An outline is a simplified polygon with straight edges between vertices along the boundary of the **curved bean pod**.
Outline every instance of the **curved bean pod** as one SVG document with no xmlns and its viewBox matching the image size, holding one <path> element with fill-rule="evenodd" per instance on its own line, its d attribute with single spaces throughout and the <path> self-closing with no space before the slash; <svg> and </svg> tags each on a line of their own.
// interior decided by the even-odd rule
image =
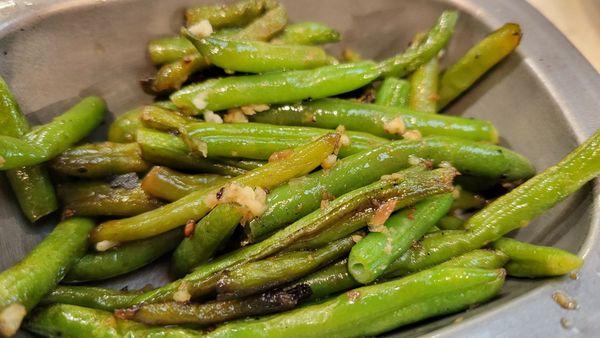
<svg viewBox="0 0 600 338">
<path fill-rule="evenodd" d="M 503 252 L 511 259 L 505 267 L 510 276 L 531 278 L 559 276 L 567 274 L 572 271 L 578 269 L 583 263 L 583 259 L 573 254 L 561 249 L 552 247 L 540 246 L 522 242 L 509 238 L 500 238 L 494 242 L 493 248 Z"/>
<path fill-rule="evenodd" d="M 367 104 L 340 99 L 322 99 L 301 104 L 285 105 L 258 113 L 251 117 L 253 121 L 281 125 L 292 125 L 334 129 L 340 125 L 344 125 L 347 130 L 366 132 L 377 136 L 394 139 L 400 138 L 405 129 L 417 130 L 424 136 L 436 135 L 456 137 L 476 141 L 498 142 L 498 133 L 495 127 L 488 121 L 471 119 L 461 117 L 444 115 L 436 115 L 414 111 L 407 108 L 382 106 L 373 104 Z M 400 125 L 395 128 L 396 123 Z"/>
<path fill-rule="evenodd" d="M 10 185 L 16 197 L 23 214 L 32 222 L 34 222 L 44 216 L 54 211 L 58 208 L 58 204 L 53 185 L 47 172 L 43 166 L 30 166 L 7 171 L 6 175 Z M 17 138 L 21 137 L 29 131 L 29 124 L 25 116 L 21 112 L 20 108 L 4 79 L 0 76 L 0 134 Z"/>
<path fill-rule="evenodd" d="M 85 253 L 89 231 L 95 226 L 90 219 L 74 217 L 58 224 L 51 233 L 22 260 L 10 268 L 0 273 L 0 335 L 10 336 L 17 331 L 24 316 L 41 300 L 44 295 L 53 289 L 64 276 L 70 267 Z"/>
<path fill-rule="evenodd" d="M 224 183 L 228 177 L 214 174 L 199 174 L 193 175 L 180 173 L 166 167 L 158 166 L 154 166 L 141 181 L 141 188 L 147 193 L 153 196 L 169 201 L 175 201 L 196 190 L 204 188 L 210 185 L 220 185 Z"/>
<path fill-rule="evenodd" d="M 35 165 L 53 158 L 84 137 L 100 124 L 104 116 L 106 107 L 104 101 L 100 97 L 90 96 L 82 100 L 63 114 L 55 118 L 49 123 L 38 127 L 26 134 L 20 139 L 0 135 L 0 170 L 14 169 L 23 166 Z"/>
<path fill-rule="evenodd" d="M 310 45 L 318 45 L 339 42 L 341 38 L 341 36 L 339 32 L 328 26 L 317 22 L 300 22 L 298 23 L 290 24 L 277 36 L 270 41 L 272 44 L 287 44 Z"/>
<path fill-rule="evenodd" d="M 439 81 L 439 92 L 440 98 L 438 102 L 438 107 L 440 110 L 466 90 L 486 72 L 512 52 L 519 45 L 522 35 L 519 24 L 508 23 L 492 33 L 470 49 L 465 55 L 443 73 Z"/>
</svg>

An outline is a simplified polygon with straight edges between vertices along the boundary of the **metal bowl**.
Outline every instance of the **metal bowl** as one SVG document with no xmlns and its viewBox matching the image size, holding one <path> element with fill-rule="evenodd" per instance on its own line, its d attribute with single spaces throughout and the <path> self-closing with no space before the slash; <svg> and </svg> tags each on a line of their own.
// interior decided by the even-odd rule
<svg viewBox="0 0 600 338">
<path fill-rule="evenodd" d="M 454 60 L 488 32 L 508 21 L 519 22 L 526 34 L 518 52 L 508 58 L 451 107 L 451 113 L 492 120 L 501 132 L 503 144 L 528 156 L 540 170 L 556 162 L 600 127 L 598 112 L 600 105 L 600 76 L 564 37 L 525 1 L 449 0 L 445 1 L 353 0 L 289 0 L 285 1 L 292 21 L 309 20 L 322 21 L 340 30 L 344 36 L 343 43 L 363 52 L 365 56 L 380 59 L 404 49 L 414 33 L 426 29 L 445 8 L 457 8 L 462 12 L 455 36 L 444 60 Z M 0 72 L 10 84 L 23 109 L 34 123 L 47 121 L 81 96 L 92 93 L 104 96 L 114 116 L 152 99 L 143 93 L 137 81 L 153 73 L 153 69 L 146 55 L 146 44 L 150 39 L 175 33 L 180 25 L 182 10 L 185 6 L 202 2 L 198 0 L 104 0 L 41 0 L 29 2 L 8 0 L 0 3 Z M 586 261 L 578 279 L 510 280 L 499 298 L 475 309 L 453 316 L 429 321 L 393 332 L 392 336 L 513 336 L 548 337 L 567 335 L 593 336 L 600 327 L 600 298 L 596 294 L 600 278 L 600 188 L 588 186 L 513 236 L 523 240 L 560 247 L 584 256 Z M 51 218 L 35 225 L 29 224 L 21 215 L 6 182 L 0 182 L 0 269 L 5 269 L 26 255 L 57 221 Z M 106 286 L 135 288 L 151 283 L 158 285 L 168 281 L 164 264 L 148 266 L 143 271 L 102 283 Z M 555 290 L 563 291 L 578 301 L 580 309 L 568 311 L 562 308 L 551 299 Z M 561 318 L 573 323 L 569 328 L 561 325 Z M 91 137 L 98 138 L 105 134 L 103 130 Z M 332 51 L 337 52 L 342 47 L 334 46 Z"/>
</svg>

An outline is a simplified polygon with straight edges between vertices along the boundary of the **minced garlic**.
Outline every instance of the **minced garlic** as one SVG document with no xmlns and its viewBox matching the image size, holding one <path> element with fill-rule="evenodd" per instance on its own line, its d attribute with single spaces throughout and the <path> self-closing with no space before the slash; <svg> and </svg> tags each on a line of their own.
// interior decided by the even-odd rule
<svg viewBox="0 0 600 338">
<path fill-rule="evenodd" d="M 392 120 L 385 123 L 384 124 L 384 129 L 387 133 L 392 134 L 396 134 L 400 135 L 404 134 L 406 128 L 404 123 L 401 117 L 397 117 Z"/>
</svg>

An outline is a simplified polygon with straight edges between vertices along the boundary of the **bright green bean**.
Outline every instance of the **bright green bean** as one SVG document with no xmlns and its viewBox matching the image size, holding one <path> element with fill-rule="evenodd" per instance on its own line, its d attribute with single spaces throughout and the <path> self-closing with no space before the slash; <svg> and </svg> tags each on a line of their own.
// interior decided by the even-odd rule
<svg viewBox="0 0 600 338">
<path fill-rule="evenodd" d="M 7 171 L 6 176 L 24 215 L 32 222 L 33 222 L 54 211 L 58 208 L 58 204 L 53 186 L 49 176 L 46 170 L 43 166 L 30 166 Z M 29 131 L 29 124 L 24 114 L 22 114 L 19 106 L 4 79 L 0 76 L 0 135 L 4 135 L 17 138 L 21 137 Z"/>
<path fill-rule="evenodd" d="M 444 107 L 466 90 L 486 72 L 512 52 L 519 45 L 522 35 L 519 24 L 508 23 L 492 33 L 470 49 L 465 55 L 443 73 L 439 81 L 439 93 L 438 110 Z"/>
<path fill-rule="evenodd" d="M 134 143 L 127 144 L 108 142 L 87 144 L 69 149 L 64 152 L 53 159 L 50 163 L 51 168 L 57 172 L 66 175 L 82 177 L 93 178 L 124 174 L 132 172 L 146 172 L 149 168 L 149 164 L 142 159 L 141 150 L 138 144 Z"/>
<path fill-rule="evenodd" d="M 129 218 L 104 222 L 99 225 L 92 233 L 91 238 L 94 243 L 103 241 L 118 242 L 129 241 L 153 236 L 180 226 L 191 220 L 200 219 L 210 211 L 214 205 L 208 205 L 207 197 L 216 195 L 219 189 L 209 188 L 196 191 L 176 201 L 151 211 Z M 296 148 L 290 156 L 284 160 L 271 163 L 242 175 L 231 179 L 229 183 L 269 189 L 294 177 L 302 176 L 316 168 L 334 149 L 340 138 L 339 134 L 328 134 L 304 146 Z"/>
<path fill-rule="evenodd" d="M 289 312 L 255 320 L 240 321 L 226 324 L 207 334 L 207 337 L 254 337 L 264 335 L 271 337 L 350 337 L 373 336 L 426 318 L 459 311 L 477 303 L 483 302 L 498 294 L 503 284 L 505 275 L 504 270 L 489 270 L 461 268 L 430 269 L 398 280 L 355 289 L 325 302 L 300 308 Z"/>
<path fill-rule="evenodd" d="M 244 215 L 243 210 L 236 204 L 223 204 L 217 206 L 197 223 L 192 234 L 184 239 L 177 247 L 173 254 L 171 261 L 171 269 L 176 276 L 182 276 L 188 273 L 195 267 L 211 258 L 219 247 L 225 243 L 242 219 Z"/>
<path fill-rule="evenodd" d="M 340 33 L 332 28 L 321 23 L 315 22 L 300 22 L 298 23 L 290 24 L 277 36 L 270 43 L 279 44 L 317 45 L 338 42 L 342 39 Z"/>
<path fill-rule="evenodd" d="M 72 282 L 80 282 L 101 280 L 124 274 L 138 269 L 149 264 L 168 252 L 174 249 L 183 237 L 183 232 L 179 229 L 175 229 L 154 237 L 128 243 L 122 246 L 100 253 L 89 253 L 81 258 L 78 262 L 73 265 L 65 278 L 65 281 Z"/>
<path fill-rule="evenodd" d="M 277 71 L 311 69 L 336 63 L 335 59 L 329 55 L 321 47 L 298 45 L 280 45 L 257 41 L 247 41 L 210 37 L 199 39 L 188 31 L 183 31 L 186 38 L 193 43 L 196 48 L 210 63 L 227 70 L 251 73 L 259 73 Z"/>
<path fill-rule="evenodd" d="M 0 335 L 10 336 L 17 331 L 25 314 L 33 308 L 45 294 L 52 290 L 64 276 L 68 270 L 85 252 L 89 232 L 94 227 L 94 223 L 88 219 L 75 217 L 59 223 L 51 233 L 22 260 L 10 268 L 0 273 Z"/>
<path fill-rule="evenodd" d="M 384 79 L 379 88 L 376 94 L 375 100 L 375 104 L 379 105 L 395 107 L 404 107 L 408 106 L 409 94 L 411 89 L 410 84 L 407 80 L 395 78 L 396 77 L 389 77 Z"/>
<path fill-rule="evenodd" d="M 141 127 L 136 132 L 136 142 L 140 145 L 142 152 L 142 158 L 148 162 L 155 164 L 177 169 L 190 170 L 226 175 L 237 176 L 245 173 L 245 170 L 226 164 L 217 163 L 211 160 L 191 155 L 185 143 L 179 137 L 166 133 L 152 130 Z"/>
<path fill-rule="evenodd" d="M 410 248 L 414 241 L 418 240 L 443 216 L 450 210 L 453 199 L 450 193 L 432 197 L 418 203 L 413 207 L 393 215 L 384 223 L 382 231 L 371 232 L 353 247 L 348 259 L 349 271 L 355 279 L 364 284 L 372 282 L 384 273 L 388 266 Z"/>
<path fill-rule="evenodd" d="M 188 124 L 185 128 L 188 137 L 204 142 L 207 146 L 207 154 L 208 158 L 217 157 L 237 157 L 263 160 L 267 160 L 273 153 L 297 147 L 332 131 L 331 130 L 306 127 L 278 126 L 256 123 L 231 123 L 223 124 L 199 122 L 201 123 Z M 387 140 L 366 133 L 356 132 L 346 132 L 350 144 L 340 146 L 339 156 L 344 157 L 370 149 L 388 142 Z"/>
<path fill-rule="evenodd" d="M 375 181 L 380 177 L 408 167 L 409 155 L 433 160 L 436 165 L 443 161 L 448 161 L 463 174 L 469 174 L 493 178 L 503 178 L 510 180 L 531 177 L 535 172 L 530 162 L 522 156 L 507 149 L 492 145 L 445 137 L 428 137 L 420 141 L 402 140 L 383 145 L 366 152 L 350 156 L 337 162 L 328 172 L 320 171 L 301 179 L 292 181 L 273 190 L 267 198 L 267 210 L 261 217 L 250 222 L 246 229 L 251 240 L 263 238 L 267 234 L 305 215 L 318 208 L 325 192 L 330 195 L 337 196 Z"/>
<path fill-rule="evenodd" d="M 108 141 L 112 142 L 121 143 L 135 142 L 135 134 L 138 128 L 142 126 L 142 123 L 140 119 L 142 112 L 143 107 L 138 107 L 120 115 L 110 124 L 108 132 Z"/>
<path fill-rule="evenodd" d="M 435 57 L 439 52 L 447 43 L 451 37 L 454 31 L 454 27 L 458 18 L 458 13 L 455 11 L 444 11 L 437 21 L 433 28 L 429 31 L 423 41 L 417 46 L 409 48 L 405 53 L 395 56 L 382 62 L 381 65 L 384 77 L 394 76 L 400 78 L 410 73 L 429 60 Z"/>
<path fill-rule="evenodd" d="M 24 166 L 35 165 L 53 158 L 84 137 L 100 124 L 104 116 L 105 110 L 105 104 L 102 98 L 91 96 L 84 99 L 63 114 L 55 118 L 49 123 L 38 127 L 23 136 L 23 140 L 5 136 L 0 136 L 0 169 L 5 170 Z"/>
<path fill-rule="evenodd" d="M 68 304 L 109 311 L 120 308 L 126 307 L 135 297 L 140 292 L 126 291 L 119 291 L 103 288 L 87 286 L 67 286 L 59 285 L 49 293 L 40 301 L 40 305 L 46 305 L 59 303 L 62 304 Z"/>
<path fill-rule="evenodd" d="M 186 56 L 186 55 L 194 53 L 196 49 L 186 38 L 177 36 L 178 37 L 170 37 L 151 40 L 148 46 L 148 51 L 151 61 L 156 65 L 160 65 L 176 61 Z"/>
<path fill-rule="evenodd" d="M 242 0 L 232 4 L 203 6 L 187 8 L 185 12 L 186 25 L 190 26 L 202 20 L 208 20 L 211 25 L 215 28 L 238 26 L 243 26 L 262 14 L 268 8 L 268 1 L 264 0 Z"/>
<path fill-rule="evenodd" d="M 196 113 L 205 109 L 212 110 L 219 110 L 253 104 L 290 103 L 309 98 L 322 98 L 347 92 L 361 87 L 369 83 L 380 75 L 377 64 L 370 61 L 326 66 L 308 70 L 300 70 L 284 72 L 276 72 L 257 75 L 235 76 L 208 80 L 204 82 L 188 86 L 174 93 L 169 98 L 182 110 L 191 113 Z"/>
<path fill-rule="evenodd" d="M 409 100 L 409 107 L 414 110 L 427 113 L 433 113 L 437 112 L 437 100 L 439 99 L 438 90 L 439 66 L 437 57 L 433 57 L 426 63 L 422 65 L 414 71 L 410 77 L 411 88 Z"/>
<path fill-rule="evenodd" d="M 540 246 L 522 242 L 509 238 L 500 238 L 494 242 L 493 247 L 497 250 L 504 252 L 510 259 L 505 268 L 510 276 L 534 278 L 539 277 L 548 277 L 565 275 L 574 270 L 578 269 L 583 263 L 583 259 L 573 254 L 559 248 Z"/>
<path fill-rule="evenodd" d="M 283 125 L 294 125 L 333 129 L 342 124 L 349 130 L 366 132 L 378 136 L 388 138 L 399 138 L 406 129 L 417 130 L 424 136 L 437 135 L 457 137 L 477 141 L 498 142 L 498 133 L 495 127 L 488 121 L 471 119 L 461 117 L 423 113 L 400 107 L 390 107 L 356 102 L 340 99 L 322 99 L 301 104 L 285 105 L 258 113 L 250 118 L 256 122 Z"/>
</svg>

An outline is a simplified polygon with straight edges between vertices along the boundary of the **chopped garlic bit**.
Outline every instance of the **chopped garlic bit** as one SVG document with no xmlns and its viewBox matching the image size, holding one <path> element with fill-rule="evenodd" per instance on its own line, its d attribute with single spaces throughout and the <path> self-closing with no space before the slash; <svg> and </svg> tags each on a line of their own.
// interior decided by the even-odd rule
<svg viewBox="0 0 600 338">
<path fill-rule="evenodd" d="M 416 166 L 422 164 L 425 160 L 414 155 L 409 155 L 408 160 L 408 164 L 412 166 Z"/>
<path fill-rule="evenodd" d="M 276 162 L 290 157 L 294 152 L 294 150 L 292 149 L 286 149 L 280 151 L 274 152 L 269 156 L 268 161 L 269 163 L 274 162 Z"/>
<path fill-rule="evenodd" d="M 106 251 L 118 245 L 118 243 L 116 242 L 105 240 L 104 240 L 97 243 L 96 242 L 95 249 L 100 252 Z"/>
<path fill-rule="evenodd" d="M 0 313 L 0 335 L 6 337 L 14 335 L 18 330 L 21 324 L 21 323 L 27 312 L 25 307 L 21 304 L 17 303 L 13 303 L 4 308 Z"/>
<path fill-rule="evenodd" d="M 382 226 L 389 217 L 394 210 L 397 202 L 395 199 L 392 199 L 379 206 L 371 218 L 368 223 L 369 226 L 374 227 Z"/>
<path fill-rule="evenodd" d="M 182 303 L 187 302 L 191 299 L 191 295 L 188 290 L 188 284 L 184 282 L 179 286 L 177 291 L 173 293 L 173 297 L 172 297 L 174 301 Z"/>
<path fill-rule="evenodd" d="M 340 139 L 336 146 L 336 150 L 334 152 L 337 154 L 339 152 L 339 148 L 343 146 L 347 146 L 350 145 L 351 141 L 348 135 L 347 135 L 345 126 L 341 125 L 340 125 L 336 128 L 336 132 L 340 135 Z"/>
<path fill-rule="evenodd" d="M 460 189 L 456 188 L 454 188 L 452 192 L 452 196 L 454 199 L 458 199 L 460 197 L 461 193 Z"/>
<path fill-rule="evenodd" d="M 402 134 L 402 135 L 404 139 L 417 140 L 421 140 L 422 138 L 422 134 L 417 130 L 409 130 L 403 133 Z"/>
<path fill-rule="evenodd" d="M 438 167 L 443 168 L 454 168 L 452 164 L 450 162 L 446 161 L 442 161 L 438 166 Z"/>
<path fill-rule="evenodd" d="M 198 38 L 202 38 L 210 36 L 213 32 L 213 28 L 209 21 L 205 19 L 204 19 L 193 25 L 189 27 L 188 26 L 188 30 Z"/>
<path fill-rule="evenodd" d="M 320 208 L 323 209 L 327 208 L 329 205 L 330 201 L 326 199 L 322 199 L 320 203 Z"/>
<path fill-rule="evenodd" d="M 360 291 L 356 290 L 351 290 L 346 293 L 348 297 L 350 302 L 353 303 L 359 299 L 360 299 L 361 295 Z"/>
<path fill-rule="evenodd" d="M 228 110 L 227 114 L 224 116 L 223 121 L 226 123 L 249 123 L 248 119 L 241 109 L 237 108 L 233 108 Z"/>
<path fill-rule="evenodd" d="M 322 163 L 321 165 L 323 169 L 329 169 L 333 167 L 336 163 L 337 159 L 337 155 L 333 154 L 331 154 L 326 157 L 326 158 Z"/>
<path fill-rule="evenodd" d="M 265 104 L 250 104 L 252 105 L 241 106 L 240 109 L 244 115 L 254 115 L 258 112 L 262 112 L 268 110 L 269 106 Z"/>
<path fill-rule="evenodd" d="M 205 92 L 201 92 L 195 96 L 192 100 L 192 104 L 199 110 L 202 110 L 206 108 L 207 106 L 207 98 L 208 94 Z"/>
<path fill-rule="evenodd" d="M 357 243 L 364 238 L 364 236 L 357 234 L 355 234 L 351 236 L 351 239 L 356 243 Z"/>
<path fill-rule="evenodd" d="M 405 130 L 405 125 L 401 117 L 397 117 L 392 120 L 385 123 L 384 124 L 384 129 L 387 133 L 392 134 L 396 134 L 400 135 L 404 134 Z"/>
<path fill-rule="evenodd" d="M 261 216 L 266 209 L 266 191 L 261 188 L 253 188 L 248 186 L 244 186 L 237 183 L 232 183 L 225 186 L 212 195 L 212 193 L 207 196 L 204 201 L 209 207 L 214 207 L 215 205 L 227 203 L 237 203 L 244 209 L 245 213 L 243 221 L 247 221 L 255 217 Z"/>
<path fill-rule="evenodd" d="M 207 122 L 219 123 L 223 123 L 223 119 L 217 114 L 212 111 L 206 111 L 203 113 L 204 119 Z"/>
<path fill-rule="evenodd" d="M 323 190 L 322 193 L 322 199 L 320 205 L 321 209 L 324 209 L 328 207 L 330 202 L 337 198 L 326 190 Z"/>
</svg>

